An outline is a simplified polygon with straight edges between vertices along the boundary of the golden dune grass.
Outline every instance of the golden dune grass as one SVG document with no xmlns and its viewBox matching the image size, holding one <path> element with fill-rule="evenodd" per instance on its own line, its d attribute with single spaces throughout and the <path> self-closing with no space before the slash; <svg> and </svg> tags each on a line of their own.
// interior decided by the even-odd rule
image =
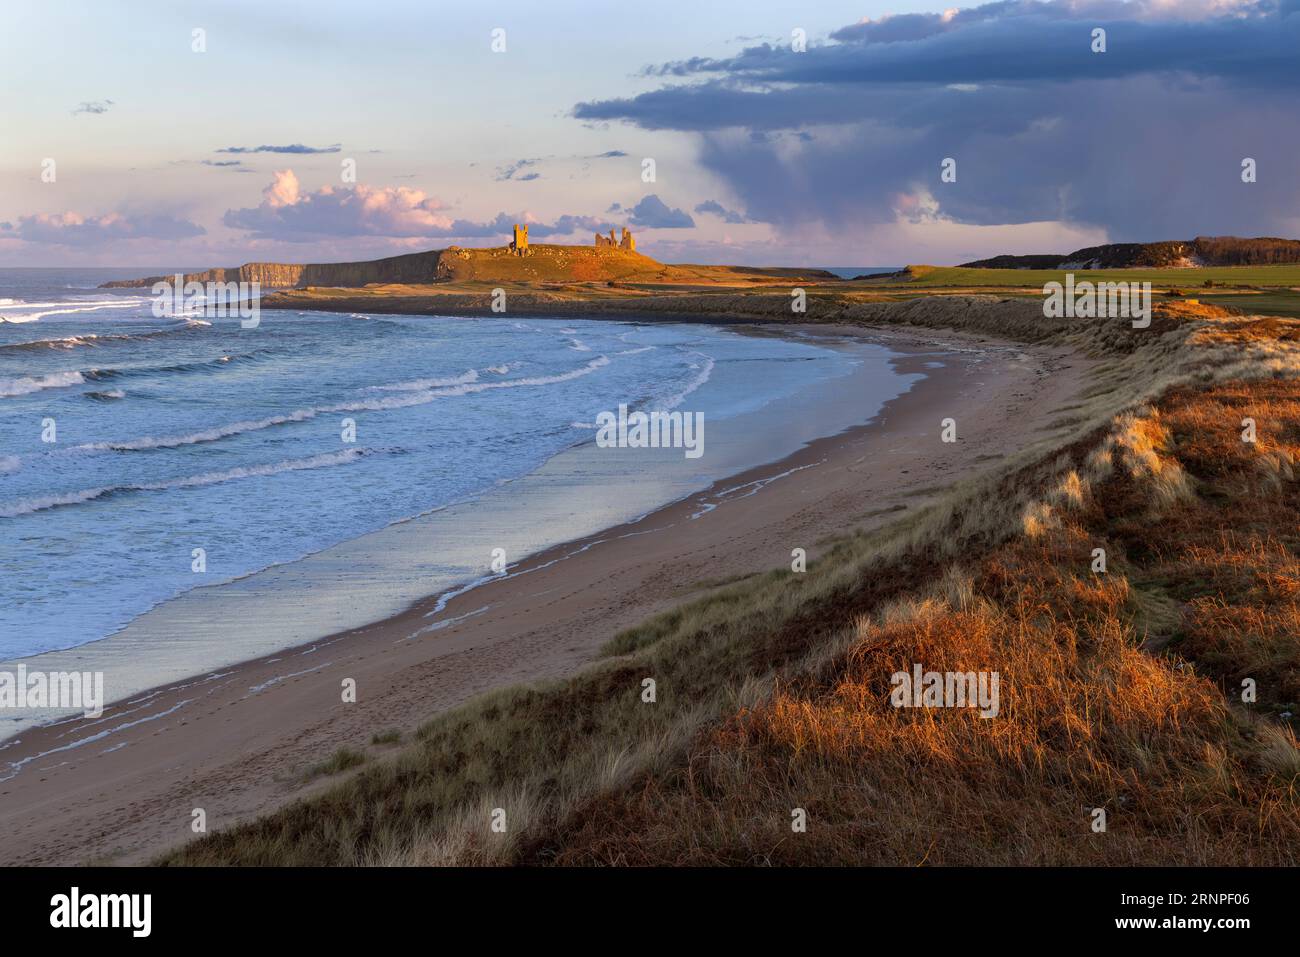
<svg viewBox="0 0 1300 957">
<path fill-rule="evenodd" d="M 682 767 L 589 802 L 532 849 L 532 859 L 569 864 L 1292 864 L 1300 857 L 1300 755 L 1289 727 L 1270 723 L 1282 708 L 1294 708 L 1300 673 L 1297 543 L 1300 505 L 1294 483 L 1276 488 L 1257 460 L 1300 425 L 1300 384 L 1236 382 L 1173 394 L 1142 417 L 1123 416 L 1115 422 L 1113 475 L 1090 492 L 1073 470 L 1033 508 L 1025 531 L 959 572 L 968 584 L 943 583 L 858 622 L 840 653 L 823 667 L 786 683 L 767 700 L 696 739 Z M 917 664 L 936 671 L 996 670 L 1001 674 L 1002 712 L 989 720 L 968 709 L 900 709 L 890 705 L 890 675 Z M 1242 408 L 1262 413 L 1270 424 L 1260 449 L 1251 449 L 1231 427 Z M 1151 587 L 1178 592 L 1176 616 L 1153 616 L 1138 596 Z M 1095 574 L 1089 561 L 1096 546 L 1108 550 L 1108 571 Z M 1257 681 L 1258 703 L 1240 702 L 1242 677 Z M 807 832 L 791 831 L 794 808 L 808 812 Z M 1106 809 L 1107 831 L 1092 831 L 1094 808 Z M 1151 637 L 1163 638 L 1159 653 L 1143 649 Z"/>
</svg>

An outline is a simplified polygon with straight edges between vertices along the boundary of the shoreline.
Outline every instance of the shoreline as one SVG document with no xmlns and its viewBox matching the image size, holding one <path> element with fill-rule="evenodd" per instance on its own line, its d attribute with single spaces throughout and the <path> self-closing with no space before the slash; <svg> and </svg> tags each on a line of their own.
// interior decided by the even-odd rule
<svg viewBox="0 0 1300 957">
<path fill-rule="evenodd" d="M 152 604 L 101 638 L 1 661 L 0 669 L 102 673 L 110 704 L 119 704 L 158 689 L 296 648 L 396 616 L 425 599 L 498 577 L 489 571 L 488 547 L 498 547 L 511 566 L 543 550 L 632 521 L 750 468 L 776 461 L 812 440 L 857 425 L 918 377 L 891 372 L 893 351 L 876 342 L 754 331 L 752 338 L 814 344 L 834 365 L 793 391 L 744 388 L 760 406 L 712 417 L 717 399 L 704 398 L 700 406 L 710 419 L 708 459 L 684 460 L 677 450 L 594 450 L 591 434 L 471 494 L 438 503 L 329 543 L 313 551 L 176 593 Z M 32 729 L 80 716 L 70 708 L 62 712 L 0 711 L 0 784 L 5 777 L 4 743 Z M 737 384 L 723 369 L 697 384 L 725 394 Z M 709 327 L 709 338 L 745 340 L 744 329 Z M 615 323 L 625 331 L 639 324 Z"/>
<path fill-rule="evenodd" d="M 939 481 L 948 483 L 1002 453 L 974 455 L 980 430 L 998 438 L 1008 409 L 991 407 L 1018 398 L 1024 416 L 1045 427 L 1052 407 L 1072 397 L 1087 362 L 1058 348 L 1027 347 L 970 335 L 818 324 L 783 324 L 783 331 L 798 335 L 853 337 L 886 344 L 902 353 L 891 361 L 901 371 L 925 374 L 867 423 L 808 443 L 794 454 L 746 470 L 628 522 L 542 550 L 514 564 L 509 574 L 427 596 L 400 614 L 192 679 L 162 686 L 108 709 L 100 720 L 68 719 L 29 730 L 0 744 L 0 763 L 26 762 L 19 773 L 0 783 L 0 823 L 8 835 L 6 862 L 67 863 L 61 847 L 76 846 L 90 860 L 140 861 L 187 838 L 191 808 L 204 806 L 212 829 L 249 818 L 338 779 L 305 780 L 300 770 L 343 744 L 355 747 L 389 727 L 408 731 L 433 714 L 493 688 L 566 676 L 590 661 L 613 634 L 721 580 L 787 563 L 794 543 L 816 558 L 821 540 L 912 507 Z M 978 410 L 985 424 L 971 432 L 970 449 L 890 449 L 888 440 L 926 429 L 934 436 L 943 409 L 969 419 Z M 875 486 L 860 487 L 876 457 L 909 456 L 927 459 L 928 470 L 883 468 Z M 342 705 L 338 691 L 341 676 L 357 680 L 358 704 Z M 980 370 L 1004 389 L 970 378 Z"/>
</svg>

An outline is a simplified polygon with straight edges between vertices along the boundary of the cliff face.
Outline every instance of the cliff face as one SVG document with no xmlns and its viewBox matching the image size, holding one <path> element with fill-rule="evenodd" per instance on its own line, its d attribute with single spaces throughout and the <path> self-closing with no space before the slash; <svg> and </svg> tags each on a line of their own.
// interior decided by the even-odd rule
<svg viewBox="0 0 1300 957">
<path fill-rule="evenodd" d="M 439 278 L 439 265 L 446 251 L 433 250 L 370 261 L 318 264 L 251 263 L 237 267 L 219 268 L 184 275 L 184 282 L 258 282 L 263 289 L 315 286 L 361 286 L 371 283 L 418 283 L 434 281 Z M 172 280 L 172 276 L 154 276 L 139 279 L 121 280 L 104 283 L 100 288 L 126 288 L 151 287 L 155 282 Z"/>
</svg>

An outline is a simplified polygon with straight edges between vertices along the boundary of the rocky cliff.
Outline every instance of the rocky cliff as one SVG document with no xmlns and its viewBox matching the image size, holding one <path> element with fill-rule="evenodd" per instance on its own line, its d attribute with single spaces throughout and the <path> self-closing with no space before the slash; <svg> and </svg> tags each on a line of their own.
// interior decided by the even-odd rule
<svg viewBox="0 0 1300 957">
<path fill-rule="evenodd" d="M 371 261 L 316 264 L 248 263 L 238 267 L 214 268 L 203 272 L 184 274 L 184 282 L 258 282 L 263 289 L 314 286 L 361 286 L 371 283 L 418 283 L 435 281 L 439 276 L 438 269 L 444 255 L 450 251 L 432 250 Z M 118 280 L 102 284 L 101 288 L 125 288 L 148 287 L 159 281 L 171 281 L 172 276 L 153 276 L 138 279 Z"/>
</svg>

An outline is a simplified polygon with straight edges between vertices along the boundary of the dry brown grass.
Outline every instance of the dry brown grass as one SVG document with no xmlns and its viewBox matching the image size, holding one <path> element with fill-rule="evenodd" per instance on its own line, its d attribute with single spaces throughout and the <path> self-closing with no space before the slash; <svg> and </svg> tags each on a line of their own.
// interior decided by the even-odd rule
<svg viewBox="0 0 1300 957">
<path fill-rule="evenodd" d="M 1300 571 L 1295 550 L 1300 508 L 1293 482 L 1278 492 L 1255 459 L 1300 423 L 1300 384 L 1238 384 L 1174 394 L 1144 418 L 1116 422 L 1114 468 L 1093 494 L 1072 470 L 1035 510 L 1034 532 L 993 549 L 969 570 L 969 588 L 939 588 L 859 622 L 847 647 L 826 667 L 785 684 L 773 697 L 698 738 L 681 768 L 589 802 L 529 849 L 529 860 L 570 864 L 1294 864 L 1300 856 L 1300 756 L 1290 731 L 1263 723 L 1271 703 L 1294 701 L 1300 649 L 1296 600 Z M 890 676 L 916 664 L 935 671 L 999 671 L 1002 712 L 986 720 L 970 709 L 898 709 L 889 704 Z M 1142 649 L 1148 617 L 1133 593 L 1154 581 L 1175 582 L 1185 620 L 1177 641 L 1155 656 Z M 1261 450 L 1243 450 L 1232 418 L 1243 408 L 1265 413 L 1273 424 Z M 1254 676 L 1262 708 L 1247 708 L 1214 686 L 1223 677 Z M 1091 550 L 1101 545 L 1111 554 L 1106 574 L 1091 572 Z M 1183 475 L 1184 494 L 1170 498 L 1161 477 Z M 1098 806 L 1108 812 L 1107 832 L 1093 833 L 1091 813 Z M 794 807 L 810 815 L 807 833 L 791 832 Z"/>
</svg>

